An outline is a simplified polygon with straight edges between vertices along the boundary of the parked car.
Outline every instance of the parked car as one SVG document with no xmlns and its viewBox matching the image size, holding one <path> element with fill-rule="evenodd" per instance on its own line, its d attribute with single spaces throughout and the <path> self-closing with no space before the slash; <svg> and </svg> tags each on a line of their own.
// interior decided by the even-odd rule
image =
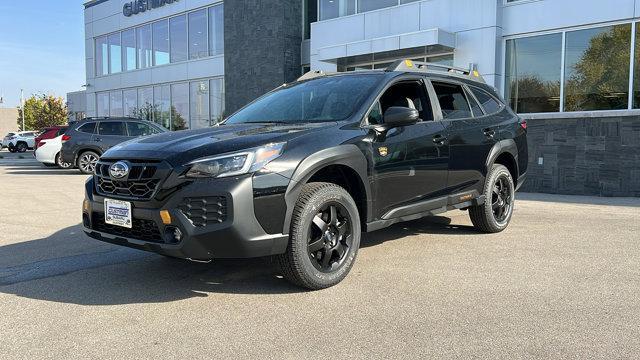
<svg viewBox="0 0 640 360">
<path fill-rule="evenodd" d="M 35 149 L 35 138 L 38 132 L 30 131 L 24 131 L 22 132 L 17 132 L 7 140 L 7 146 L 10 152 L 25 152 L 30 149 Z"/>
<path fill-rule="evenodd" d="M 39 146 L 40 146 L 40 142 L 43 140 L 52 139 L 60 136 L 64 134 L 68 127 L 69 126 L 54 126 L 52 127 L 48 127 L 43 130 L 36 136 L 35 141 L 35 147 L 36 151 Z"/>
<path fill-rule="evenodd" d="M 15 134 L 15 132 L 10 132 L 1 140 L 0 141 L 0 150 L 8 146 L 11 136 L 12 138 Z"/>
<path fill-rule="evenodd" d="M 82 173 L 89 174 L 93 174 L 99 157 L 106 151 L 116 145 L 125 141 L 138 137 L 156 134 L 166 132 L 166 129 L 154 123 L 142 120 L 130 118 L 88 118 L 71 125 L 62 137 L 61 162 L 75 164 Z"/>
<path fill-rule="evenodd" d="M 63 134 L 54 138 L 50 139 L 41 140 L 40 144 L 37 148 L 34 153 L 36 160 L 42 163 L 46 166 L 52 167 L 57 166 L 63 169 L 68 169 L 73 167 L 73 163 L 63 162 L 61 156 L 62 140 Z"/>
<path fill-rule="evenodd" d="M 215 259 L 272 256 L 284 277 L 295 284 L 312 290 L 333 286 L 347 276 L 357 256 L 362 231 L 374 231 L 400 222 L 455 209 L 467 210 L 476 229 L 490 234 L 504 230 L 512 218 L 516 190 L 522 185 L 527 169 L 526 124 L 506 105 L 493 87 L 486 85 L 477 72 L 407 60 L 396 62 L 385 71 L 368 71 L 336 74 L 308 73 L 293 83 L 284 85 L 249 104 L 214 128 L 157 135 L 123 144 L 106 151 L 97 164 L 95 174 L 86 184 L 82 218 L 85 232 L 95 239 L 174 257 L 202 261 Z"/>
</svg>

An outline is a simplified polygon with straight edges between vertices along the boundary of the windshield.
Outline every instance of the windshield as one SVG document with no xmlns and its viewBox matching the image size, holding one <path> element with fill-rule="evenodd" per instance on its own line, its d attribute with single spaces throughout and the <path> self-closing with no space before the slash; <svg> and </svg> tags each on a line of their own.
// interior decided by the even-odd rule
<svg viewBox="0 0 640 360">
<path fill-rule="evenodd" d="M 230 117 L 225 123 L 229 124 L 246 123 L 264 123 L 331 122 L 344 120 L 351 116 L 382 78 L 384 74 L 362 74 L 358 75 L 334 76 L 296 83 L 279 89 L 260 98 Z"/>
</svg>

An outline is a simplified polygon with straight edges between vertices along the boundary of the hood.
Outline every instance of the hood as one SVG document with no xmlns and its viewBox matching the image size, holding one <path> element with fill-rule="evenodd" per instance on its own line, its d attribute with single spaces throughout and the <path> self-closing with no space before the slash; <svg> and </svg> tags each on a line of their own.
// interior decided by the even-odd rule
<svg viewBox="0 0 640 360">
<path fill-rule="evenodd" d="M 134 139 L 115 146 L 106 152 L 102 157 L 106 159 L 155 160 L 164 160 L 174 165 L 181 165 L 199 158 L 247 149 L 275 142 L 285 142 L 292 139 L 317 129 L 326 128 L 328 124 L 297 124 L 293 125 L 269 124 L 245 124 L 225 125 L 204 129 L 170 132 Z"/>
</svg>

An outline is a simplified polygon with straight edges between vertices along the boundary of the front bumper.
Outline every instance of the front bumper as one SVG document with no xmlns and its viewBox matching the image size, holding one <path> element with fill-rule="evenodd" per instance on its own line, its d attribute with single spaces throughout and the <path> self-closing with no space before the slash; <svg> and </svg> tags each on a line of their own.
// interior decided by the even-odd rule
<svg viewBox="0 0 640 360">
<path fill-rule="evenodd" d="M 250 175 L 236 178 L 214 179 L 199 179 L 175 191 L 162 203 L 155 201 L 132 201 L 132 214 L 135 229 L 136 221 L 143 221 L 147 224 L 155 224 L 161 238 L 150 240 L 148 232 L 142 236 L 127 236 L 128 230 L 106 231 L 98 223 L 104 216 L 104 197 L 96 194 L 92 177 L 87 181 L 85 206 L 83 210 L 83 222 L 85 234 L 93 238 L 110 243 L 175 257 L 201 261 L 205 261 L 217 258 L 252 258 L 280 254 L 285 252 L 289 237 L 282 234 L 268 234 L 257 221 L 254 210 L 252 179 Z M 196 226 L 183 211 L 185 199 L 201 199 L 222 196 L 226 199 L 226 217 L 220 223 L 208 223 L 203 226 Z M 178 227 L 183 236 L 179 243 L 172 243 L 164 233 Z M 164 225 L 160 215 L 160 210 L 168 210 L 171 216 L 171 224 Z"/>
</svg>

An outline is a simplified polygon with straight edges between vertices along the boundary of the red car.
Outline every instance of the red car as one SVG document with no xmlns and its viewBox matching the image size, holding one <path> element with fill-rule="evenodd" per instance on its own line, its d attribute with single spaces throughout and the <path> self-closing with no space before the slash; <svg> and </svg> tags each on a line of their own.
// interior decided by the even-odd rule
<svg viewBox="0 0 640 360">
<path fill-rule="evenodd" d="M 39 146 L 41 141 L 44 140 L 51 139 L 55 138 L 64 134 L 68 127 L 69 126 L 55 126 L 53 127 L 49 127 L 44 129 L 35 139 L 35 148 L 36 150 Z"/>
</svg>

